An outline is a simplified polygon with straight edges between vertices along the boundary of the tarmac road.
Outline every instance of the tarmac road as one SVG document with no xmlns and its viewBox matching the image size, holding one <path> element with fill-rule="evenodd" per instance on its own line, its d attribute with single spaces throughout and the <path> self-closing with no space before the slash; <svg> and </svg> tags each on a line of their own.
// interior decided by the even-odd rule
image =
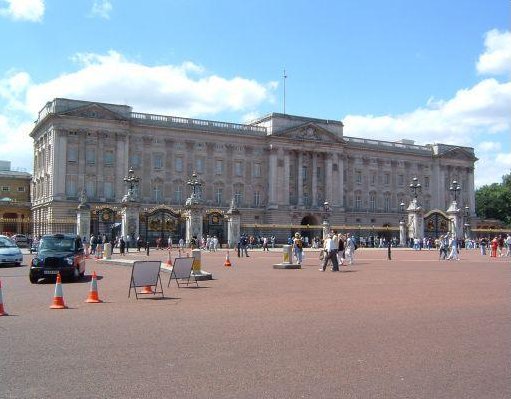
<svg viewBox="0 0 511 399">
<path fill-rule="evenodd" d="M 463 250 L 461 262 L 439 262 L 437 251 L 394 250 L 392 261 L 386 261 L 386 250 L 358 249 L 355 265 L 340 273 L 319 272 L 317 253 L 308 252 L 302 270 L 274 270 L 271 265 L 281 261 L 280 249 L 269 253 L 252 251 L 249 258 L 230 257 L 234 267 L 224 268 L 225 251 L 202 254 L 203 269 L 213 273 L 214 280 L 200 282 L 200 288 L 177 288 L 174 281 L 167 290 L 168 273 L 162 273 L 166 299 L 128 298 L 131 268 L 88 260 L 87 275 L 95 269 L 98 275 L 99 296 L 105 304 L 84 304 L 90 287 L 90 277 L 81 282 L 63 284 L 64 298 L 69 310 L 50 310 L 55 283 L 30 284 L 28 278 L 28 254 L 23 268 L 0 267 L 4 307 L 10 316 L 0 318 L 0 398 L 362 398 L 507 399 L 511 397 L 511 258 L 482 258 L 476 250 Z M 151 251 L 150 258 L 166 260 L 166 251 Z M 129 253 L 127 259 L 146 258 L 144 254 Z"/>
</svg>

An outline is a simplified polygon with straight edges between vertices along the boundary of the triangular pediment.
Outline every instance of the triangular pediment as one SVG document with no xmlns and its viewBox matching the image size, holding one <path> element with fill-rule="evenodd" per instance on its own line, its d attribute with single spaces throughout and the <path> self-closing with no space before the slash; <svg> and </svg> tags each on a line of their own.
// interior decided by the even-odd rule
<svg viewBox="0 0 511 399">
<path fill-rule="evenodd" d="M 476 161 L 477 159 L 474 155 L 473 153 L 462 147 L 457 147 L 445 152 L 441 155 L 443 158 L 447 158 L 456 160 L 469 161 Z"/>
<path fill-rule="evenodd" d="M 65 115 L 79 117 L 96 119 L 117 120 L 124 120 L 126 119 L 119 114 L 110 110 L 99 104 L 93 103 L 62 113 Z"/>
<path fill-rule="evenodd" d="M 281 131 L 273 135 L 276 137 L 286 138 L 301 141 L 315 142 L 346 143 L 343 139 L 333 133 L 314 123 L 311 122 L 298 126 L 297 126 Z"/>
</svg>

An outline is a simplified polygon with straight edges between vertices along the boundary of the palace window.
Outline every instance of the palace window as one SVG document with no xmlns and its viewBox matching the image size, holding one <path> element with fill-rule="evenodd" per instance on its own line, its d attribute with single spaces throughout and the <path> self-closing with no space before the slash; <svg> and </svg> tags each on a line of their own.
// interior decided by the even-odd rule
<svg viewBox="0 0 511 399">
<path fill-rule="evenodd" d="M 78 158 L 78 153 L 77 148 L 73 147 L 68 147 L 67 152 L 67 161 L 73 163 L 77 162 Z"/>
<path fill-rule="evenodd" d="M 183 172 L 183 164 L 184 166 L 183 158 L 181 157 L 177 157 L 175 160 L 175 168 L 176 172 Z"/>
<path fill-rule="evenodd" d="M 153 168 L 158 170 L 163 168 L 163 158 L 162 154 L 154 154 L 153 157 Z"/>
<path fill-rule="evenodd" d="M 307 179 L 307 166 L 302 166 L 302 171 L 303 181 L 306 181 Z"/>
<path fill-rule="evenodd" d="M 95 148 L 87 148 L 86 153 L 86 163 L 89 165 L 94 165 L 96 162 L 96 152 Z"/>
<path fill-rule="evenodd" d="M 8 192 L 10 191 L 10 187 L 8 186 L 2 186 L 2 192 Z"/>
<path fill-rule="evenodd" d="M 158 184 L 153 187 L 153 198 L 156 203 L 160 203 L 163 202 L 162 189 L 161 185 Z"/>
<path fill-rule="evenodd" d="M 360 210 L 362 207 L 362 200 L 361 195 L 357 193 L 355 196 L 355 208 L 356 210 Z"/>
<path fill-rule="evenodd" d="M 215 163 L 215 173 L 218 175 L 222 175 L 224 172 L 224 161 L 219 159 L 217 159 Z"/>
<path fill-rule="evenodd" d="M 17 190 L 19 192 L 25 192 L 26 190 L 26 188 L 24 187 L 18 187 Z"/>
<path fill-rule="evenodd" d="M 104 195 L 106 199 L 110 199 L 109 200 L 114 198 L 113 191 L 113 183 L 111 182 L 104 182 Z"/>
<path fill-rule="evenodd" d="M 304 193 L 303 196 L 304 205 L 306 206 L 310 206 L 311 201 L 308 193 Z"/>
<path fill-rule="evenodd" d="M 384 176 L 384 183 L 385 185 L 389 185 L 390 183 L 390 175 L 389 173 L 385 173 Z"/>
<path fill-rule="evenodd" d="M 197 158 L 195 164 L 197 174 L 198 173 L 203 173 L 204 171 L 204 159 L 202 158 Z"/>
<path fill-rule="evenodd" d="M 361 171 L 356 171 L 355 174 L 355 180 L 357 184 L 361 184 L 362 182 L 362 175 Z"/>
<path fill-rule="evenodd" d="M 259 207 L 260 205 L 260 193 L 259 191 L 255 191 L 254 194 L 254 204 L 253 202 L 254 207 Z"/>
<path fill-rule="evenodd" d="M 403 186 L 404 184 L 404 176 L 400 174 L 399 176 L 398 174 L 398 184 L 399 186 Z"/>
<path fill-rule="evenodd" d="M 376 173 L 372 172 L 374 173 L 371 173 L 371 185 L 373 185 L 373 187 L 376 183 Z"/>
<path fill-rule="evenodd" d="M 87 180 L 85 186 L 87 194 L 90 198 L 92 198 L 96 197 L 96 185 L 94 180 Z"/>
<path fill-rule="evenodd" d="M 235 176 L 242 176 L 243 174 L 243 168 L 242 161 L 236 161 L 234 165 L 235 169 Z"/>
<path fill-rule="evenodd" d="M 177 185 L 176 187 L 175 185 L 174 198 L 175 203 L 180 204 L 183 202 L 182 197 L 183 195 L 181 186 Z"/>
<path fill-rule="evenodd" d="M 376 194 L 374 193 L 370 193 L 369 200 L 369 207 L 371 211 L 375 211 L 376 209 Z"/>
<path fill-rule="evenodd" d="M 261 163 L 254 163 L 253 168 L 253 177 L 261 177 Z"/>
<path fill-rule="evenodd" d="M 429 188 L 430 180 L 430 178 L 428 177 L 424 177 L 424 186 L 427 190 Z"/>
<path fill-rule="evenodd" d="M 104 153 L 104 162 L 105 166 L 113 166 L 114 162 L 114 152 L 110 150 L 109 150 Z"/>
<path fill-rule="evenodd" d="M 69 175 L 66 179 L 66 195 L 70 197 L 72 197 L 76 196 L 77 191 L 76 182 L 76 177 L 69 177 Z"/>
<path fill-rule="evenodd" d="M 389 193 L 385 193 L 384 196 L 384 210 L 385 212 L 389 212 L 390 210 L 390 195 Z"/>
<path fill-rule="evenodd" d="M 234 198 L 236 206 L 240 207 L 242 205 L 243 197 L 243 187 L 239 185 L 234 187 Z"/>
<path fill-rule="evenodd" d="M 130 166 L 134 168 L 139 168 L 141 163 L 141 158 L 139 154 L 134 154 L 131 158 L 131 164 Z"/>
<path fill-rule="evenodd" d="M 215 194 L 215 201 L 217 205 L 221 205 L 223 202 L 223 188 L 217 188 Z"/>
</svg>

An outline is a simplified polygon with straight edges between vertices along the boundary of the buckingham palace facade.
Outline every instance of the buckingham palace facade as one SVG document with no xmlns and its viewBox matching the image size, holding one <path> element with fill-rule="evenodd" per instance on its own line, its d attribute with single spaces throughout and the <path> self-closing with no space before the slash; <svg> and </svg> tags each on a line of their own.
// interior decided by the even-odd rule
<svg viewBox="0 0 511 399">
<path fill-rule="evenodd" d="M 119 206 L 126 191 L 124 179 L 130 167 L 141 178 L 136 194 L 142 208 L 152 208 L 162 205 L 178 210 L 183 208 L 188 194 L 187 181 L 194 171 L 202 181 L 202 201 L 205 207 L 225 212 L 233 200 L 240 212 L 242 225 L 259 224 L 320 225 L 327 212 L 332 225 L 385 226 L 397 226 L 401 217 L 400 203 L 410 203 L 409 183 L 414 176 L 423 185 L 419 199 L 426 213 L 434 210 L 445 211 L 452 200 L 449 186 L 454 179 L 461 184 L 457 204 L 468 209 L 472 215 L 475 211 L 474 170 L 475 157 L 473 148 L 440 144 L 417 145 L 407 139 L 394 142 L 343 136 L 343 122 L 276 113 L 271 114 L 247 124 L 240 124 L 134 112 L 131 106 L 57 98 L 44 105 L 30 134 L 34 141 L 34 166 L 32 196 L 32 216 L 39 233 L 45 233 L 45 223 L 52 220 L 75 217 L 80 192 L 85 192 L 92 207 Z"/>
</svg>

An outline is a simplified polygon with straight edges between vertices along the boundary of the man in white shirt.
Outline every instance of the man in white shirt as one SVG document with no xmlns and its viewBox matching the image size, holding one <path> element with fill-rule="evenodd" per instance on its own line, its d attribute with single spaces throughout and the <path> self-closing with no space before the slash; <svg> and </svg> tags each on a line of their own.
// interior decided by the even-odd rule
<svg viewBox="0 0 511 399">
<path fill-rule="evenodd" d="M 338 248 L 338 241 L 334 237 L 333 233 L 330 233 L 324 243 L 324 248 L 325 254 L 323 260 L 322 268 L 318 269 L 323 272 L 327 269 L 326 268 L 328 261 L 331 260 L 332 264 L 332 271 L 335 272 L 339 271 L 337 256 Z"/>
</svg>

